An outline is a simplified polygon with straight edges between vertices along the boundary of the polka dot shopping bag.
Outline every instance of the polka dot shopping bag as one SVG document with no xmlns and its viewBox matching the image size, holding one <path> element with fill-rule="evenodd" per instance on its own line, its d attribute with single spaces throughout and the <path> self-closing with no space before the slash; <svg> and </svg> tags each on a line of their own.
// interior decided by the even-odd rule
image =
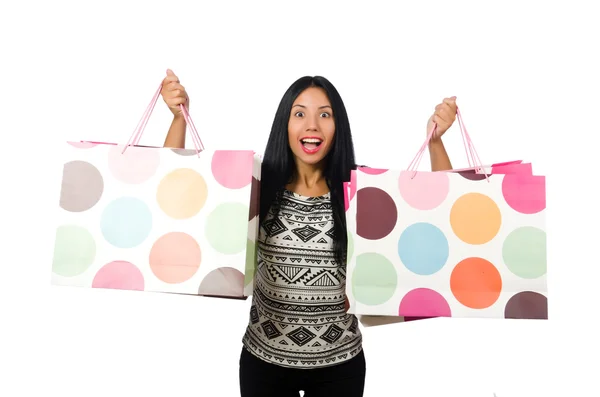
<svg viewBox="0 0 600 397">
<path fill-rule="evenodd" d="M 438 317 L 462 317 L 547 319 L 546 242 L 545 212 L 546 208 L 545 176 L 533 175 L 531 164 L 518 161 L 482 166 L 458 111 L 457 119 L 464 139 L 470 168 L 448 172 L 420 172 L 415 169 L 435 130 L 430 133 L 411 165 L 405 170 L 357 168 L 346 185 L 346 215 L 349 233 L 347 275 L 347 294 L 351 313 L 368 316 L 400 316 L 408 319 Z"/>
<path fill-rule="evenodd" d="M 85 141 L 67 143 L 59 204 L 59 224 L 56 230 L 51 283 L 56 285 L 191 294 L 244 299 L 244 287 L 251 284 L 251 272 L 246 272 L 246 257 L 253 245 L 248 242 L 248 230 L 253 228 L 249 221 L 256 203 L 251 204 L 253 172 L 260 161 L 253 151 L 235 150 L 206 151 L 186 108 L 181 106 L 195 149 L 174 149 L 139 145 L 141 136 L 160 94 L 160 86 L 127 144 Z"/>
</svg>

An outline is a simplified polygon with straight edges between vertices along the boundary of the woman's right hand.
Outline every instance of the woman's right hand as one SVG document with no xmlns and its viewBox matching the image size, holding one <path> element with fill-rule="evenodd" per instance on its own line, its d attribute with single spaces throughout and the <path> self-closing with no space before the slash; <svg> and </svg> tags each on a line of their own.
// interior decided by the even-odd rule
<svg viewBox="0 0 600 397">
<path fill-rule="evenodd" d="M 168 69 L 167 74 L 162 83 L 161 96 L 173 114 L 176 118 L 183 117 L 180 106 L 178 105 L 184 104 L 189 111 L 189 98 L 183 86 L 181 85 L 179 80 L 172 70 Z"/>
</svg>

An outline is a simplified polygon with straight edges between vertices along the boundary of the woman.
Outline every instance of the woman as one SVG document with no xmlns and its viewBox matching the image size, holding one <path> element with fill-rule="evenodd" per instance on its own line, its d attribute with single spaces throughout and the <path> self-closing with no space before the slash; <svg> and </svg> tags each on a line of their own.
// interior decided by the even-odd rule
<svg viewBox="0 0 600 397">
<path fill-rule="evenodd" d="M 349 180 L 351 170 L 356 168 L 350 125 L 342 99 L 333 85 L 324 77 L 302 77 L 292 84 L 283 96 L 276 113 L 263 159 L 260 198 L 260 231 L 258 241 L 258 260 L 251 308 L 240 360 L 240 388 L 242 397 L 297 396 L 302 389 L 308 397 L 363 396 L 366 367 L 361 334 L 356 316 L 345 313 L 348 307 L 345 295 L 345 262 L 347 238 L 344 208 L 343 182 Z M 162 97 L 175 116 L 164 143 L 166 147 L 184 147 L 186 123 L 179 109 L 180 103 L 189 106 L 188 94 L 170 69 L 163 82 Z M 453 168 L 440 138 L 456 119 L 455 97 L 443 99 L 428 122 L 428 131 L 437 123 L 436 134 L 429 146 L 432 171 L 447 170 Z"/>
</svg>

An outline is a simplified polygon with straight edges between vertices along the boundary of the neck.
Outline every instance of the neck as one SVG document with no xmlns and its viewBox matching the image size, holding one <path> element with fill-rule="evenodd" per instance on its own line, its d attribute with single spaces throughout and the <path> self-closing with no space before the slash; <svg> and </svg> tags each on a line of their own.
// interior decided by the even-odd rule
<svg viewBox="0 0 600 397">
<path fill-rule="evenodd" d="M 287 187 L 290 190 L 300 194 L 309 196 L 316 195 L 321 195 L 327 193 L 329 190 L 327 183 L 324 177 L 322 167 L 298 163 L 297 165 L 296 172 L 294 177 Z"/>
</svg>

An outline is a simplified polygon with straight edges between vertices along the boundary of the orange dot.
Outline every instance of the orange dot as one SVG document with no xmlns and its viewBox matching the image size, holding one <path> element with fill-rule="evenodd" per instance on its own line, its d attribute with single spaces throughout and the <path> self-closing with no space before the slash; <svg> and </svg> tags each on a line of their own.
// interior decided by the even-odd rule
<svg viewBox="0 0 600 397">
<path fill-rule="evenodd" d="M 488 261 L 484 259 L 476 257 L 472 257 L 463 260 L 456 265 L 452 272 L 450 280 L 450 286 L 453 294 L 458 301 L 465 306 L 475 309 L 483 309 L 489 307 L 497 301 L 502 289 L 502 280 L 498 271 L 494 265 Z"/>
<path fill-rule="evenodd" d="M 502 218 L 500 211 L 497 205 L 492 199 L 485 195 L 477 193 L 468 193 L 458 198 L 453 205 L 450 214 L 450 223 L 453 230 L 457 237 L 466 243 L 475 245 L 487 243 L 496 236 L 501 226 Z"/>
<path fill-rule="evenodd" d="M 157 190 L 157 201 L 161 209 L 169 216 L 175 219 L 185 219 L 193 217 L 201 210 L 205 203 L 207 198 L 207 186 L 203 177 L 198 173 L 191 169 L 184 168 L 177 169 L 166 175 L 161 181 Z"/>
<path fill-rule="evenodd" d="M 197 271 L 200 265 L 202 257 L 200 248 L 194 237 L 182 232 L 171 232 L 160 237 L 152 246 L 149 257 L 149 264 L 152 271 L 157 278 L 162 281 L 168 283 L 173 284 L 185 282 L 193 277 Z"/>
</svg>

